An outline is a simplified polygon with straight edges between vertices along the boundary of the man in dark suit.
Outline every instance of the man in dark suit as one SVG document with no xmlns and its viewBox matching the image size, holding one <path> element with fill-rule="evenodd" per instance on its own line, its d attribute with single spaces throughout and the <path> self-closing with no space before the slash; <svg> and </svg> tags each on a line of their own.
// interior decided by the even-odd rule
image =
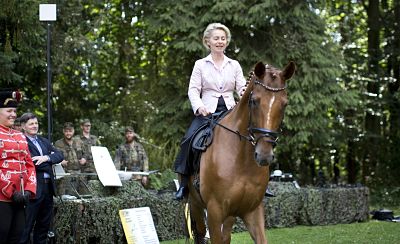
<svg viewBox="0 0 400 244">
<path fill-rule="evenodd" d="M 39 126 L 37 117 L 32 113 L 26 113 L 21 116 L 21 123 L 27 140 L 30 153 L 36 169 L 37 185 L 36 197 L 28 203 L 26 214 L 26 223 L 23 234 L 19 243 L 29 243 L 30 235 L 33 228 L 33 243 L 46 243 L 49 229 L 52 217 L 53 207 L 53 196 L 55 196 L 55 183 L 52 165 L 59 163 L 64 159 L 63 154 L 52 146 L 50 142 L 45 138 L 38 135 Z"/>
</svg>

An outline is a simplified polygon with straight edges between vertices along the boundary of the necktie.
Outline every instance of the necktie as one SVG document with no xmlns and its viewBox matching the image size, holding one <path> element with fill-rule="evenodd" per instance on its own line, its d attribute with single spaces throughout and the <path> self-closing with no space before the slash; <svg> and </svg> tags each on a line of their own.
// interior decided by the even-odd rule
<svg viewBox="0 0 400 244">
<path fill-rule="evenodd" d="M 40 153 L 41 156 L 43 156 L 43 152 L 41 147 L 38 141 L 37 142 L 37 138 L 33 138 L 32 141 L 33 143 L 37 148 Z M 43 178 L 50 178 L 50 175 L 46 172 L 43 173 Z"/>
<path fill-rule="evenodd" d="M 36 138 L 33 138 L 32 141 L 33 143 L 37 148 L 41 156 L 42 154 L 43 156 L 42 148 L 41 148 L 39 143 L 38 142 Z"/>
</svg>

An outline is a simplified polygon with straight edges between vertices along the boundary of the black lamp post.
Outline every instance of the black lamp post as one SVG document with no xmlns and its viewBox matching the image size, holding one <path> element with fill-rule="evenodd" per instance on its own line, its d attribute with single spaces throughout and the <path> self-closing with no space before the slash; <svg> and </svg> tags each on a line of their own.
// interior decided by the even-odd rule
<svg viewBox="0 0 400 244">
<path fill-rule="evenodd" d="M 51 70 L 51 51 L 50 47 L 51 33 L 51 22 L 56 21 L 56 4 L 40 4 L 39 7 L 39 17 L 40 21 L 45 21 L 47 26 L 47 107 L 48 129 L 48 139 L 51 143 L 52 127 L 52 108 L 51 104 L 52 92 L 52 84 L 51 77 L 52 79 Z"/>
</svg>

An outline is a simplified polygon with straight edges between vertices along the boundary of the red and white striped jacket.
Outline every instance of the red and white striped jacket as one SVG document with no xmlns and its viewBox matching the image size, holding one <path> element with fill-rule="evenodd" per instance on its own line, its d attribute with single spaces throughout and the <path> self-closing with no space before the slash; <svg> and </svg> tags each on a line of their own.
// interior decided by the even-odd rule
<svg viewBox="0 0 400 244">
<path fill-rule="evenodd" d="M 23 190 L 22 189 L 21 185 L 25 191 L 27 190 L 33 193 L 31 197 L 32 199 L 35 195 L 36 191 L 36 176 L 35 167 L 32 161 L 25 136 L 20 132 L 16 130 L 0 125 L 0 201 L 11 202 L 11 198 L 14 192 Z"/>
</svg>

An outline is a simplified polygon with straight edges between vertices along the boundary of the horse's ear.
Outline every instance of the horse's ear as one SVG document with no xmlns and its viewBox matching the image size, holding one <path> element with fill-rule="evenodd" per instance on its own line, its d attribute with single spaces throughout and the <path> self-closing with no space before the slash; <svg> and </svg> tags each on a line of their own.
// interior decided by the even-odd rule
<svg viewBox="0 0 400 244">
<path fill-rule="evenodd" d="M 262 62 L 258 62 L 255 66 L 254 71 L 255 75 L 260 78 L 263 77 L 266 71 L 265 70 L 265 66 Z"/>
<path fill-rule="evenodd" d="M 286 66 L 282 72 L 282 76 L 283 76 L 285 80 L 289 80 L 293 75 L 296 69 L 296 66 L 294 62 L 292 61 L 290 61 Z"/>
</svg>

